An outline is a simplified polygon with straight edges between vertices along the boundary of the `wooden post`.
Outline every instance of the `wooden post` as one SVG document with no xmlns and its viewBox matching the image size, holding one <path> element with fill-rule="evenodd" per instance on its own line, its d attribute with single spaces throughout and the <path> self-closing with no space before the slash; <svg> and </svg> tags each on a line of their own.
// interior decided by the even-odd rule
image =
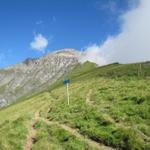
<svg viewBox="0 0 150 150">
<path fill-rule="evenodd" d="M 68 106 L 70 104 L 70 100 L 69 89 L 69 83 L 66 84 L 67 90 L 67 94 Z"/>
</svg>

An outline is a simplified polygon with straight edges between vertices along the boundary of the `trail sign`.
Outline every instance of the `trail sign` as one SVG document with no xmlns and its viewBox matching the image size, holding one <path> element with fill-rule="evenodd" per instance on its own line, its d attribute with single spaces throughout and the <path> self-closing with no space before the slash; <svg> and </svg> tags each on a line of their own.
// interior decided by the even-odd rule
<svg viewBox="0 0 150 150">
<path fill-rule="evenodd" d="M 68 106 L 70 102 L 69 90 L 69 86 L 70 80 L 68 79 L 63 81 L 65 82 L 63 83 L 67 86 L 66 87 L 67 96 Z"/>
<path fill-rule="evenodd" d="M 66 85 L 66 84 L 70 83 L 70 80 L 64 80 L 64 84 Z"/>
</svg>

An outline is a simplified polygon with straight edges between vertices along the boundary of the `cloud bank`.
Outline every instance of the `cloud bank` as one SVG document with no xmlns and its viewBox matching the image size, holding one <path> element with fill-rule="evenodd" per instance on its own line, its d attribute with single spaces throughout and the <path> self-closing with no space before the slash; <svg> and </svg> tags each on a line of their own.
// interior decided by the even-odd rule
<svg viewBox="0 0 150 150">
<path fill-rule="evenodd" d="M 121 33 L 120 33 L 116 36 L 109 36 L 105 42 L 102 43 L 104 44 L 99 45 L 95 44 L 91 46 L 90 46 L 85 50 L 83 55 L 81 58 L 81 62 L 87 61 L 88 60 L 96 63 L 100 65 L 104 65 L 115 62 L 126 63 L 130 63 L 142 61 L 146 61 L 150 60 L 150 21 L 149 17 L 150 13 L 150 0 L 137 0 L 138 5 L 124 14 L 119 17 L 120 18 L 122 22 L 121 27 Z"/>
<path fill-rule="evenodd" d="M 38 35 L 35 35 L 34 39 L 30 44 L 31 49 L 36 50 L 42 52 L 44 52 L 45 48 L 47 48 L 48 44 L 48 40 L 41 34 L 36 34 Z"/>
</svg>

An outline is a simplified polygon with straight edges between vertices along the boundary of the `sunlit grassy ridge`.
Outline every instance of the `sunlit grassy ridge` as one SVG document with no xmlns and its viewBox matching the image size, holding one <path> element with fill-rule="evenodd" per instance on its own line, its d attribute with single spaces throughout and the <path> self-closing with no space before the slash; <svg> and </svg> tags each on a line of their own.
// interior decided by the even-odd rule
<svg viewBox="0 0 150 150">
<path fill-rule="evenodd" d="M 17 103 L 4 109 L 0 110 L 0 150 L 18 150 L 23 149 L 27 139 L 27 136 L 30 131 L 30 123 L 37 111 L 39 112 L 39 117 L 34 126 L 36 133 L 32 148 L 35 150 L 39 150 L 43 149 L 47 150 L 51 149 L 53 150 L 64 149 L 73 150 L 88 149 L 92 150 L 97 148 L 80 138 L 62 128 L 61 125 L 65 125 L 73 129 L 77 130 L 80 135 L 94 141 L 116 149 L 146 150 L 150 150 L 150 82 L 149 78 L 150 74 L 150 63 L 134 64 L 120 65 L 122 64 L 114 64 L 97 68 L 95 64 L 87 62 L 85 64 L 77 66 L 72 72 L 61 79 L 68 78 L 71 80 L 70 89 L 70 106 L 67 105 L 66 88 L 63 84 L 63 80 L 61 80 L 56 83 L 46 91 L 32 96 L 26 100 Z M 41 118 L 45 118 L 44 122 Z M 104 150 L 104 147 L 100 148 Z M 52 122 L 55 124 L 50 124 Z"/>
</svg>

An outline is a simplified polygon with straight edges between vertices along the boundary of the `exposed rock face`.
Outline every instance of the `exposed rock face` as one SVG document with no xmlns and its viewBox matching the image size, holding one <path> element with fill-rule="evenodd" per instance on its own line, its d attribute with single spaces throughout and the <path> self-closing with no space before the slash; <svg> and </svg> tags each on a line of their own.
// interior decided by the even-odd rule
<svg viewBox="0 0 150 150">
<path fill-rule="evenodd" d="M 78 57 L 79 53 L 77 51 L 70 49 L 65 49 L 53 53 L 49 53 L 49 54 L 41 58 L 37 59 L 27 59 L 22 63 L 0 70 L 0 106 L 2 106 L 6 105 L 20 97 L 29 93 L 34 90 L 42 89 L 44 86 L 44 88 L 51 85 L 53 83 L 63 75 L 67 72 L 74 68 L 78 62 Z"/>
<path fill-rule="evenodd" d="M 0 106 L 2 107 L 7 105 L 8 104 L 6 100 L 4 99 L 0 99 Z"/>
</svg>

